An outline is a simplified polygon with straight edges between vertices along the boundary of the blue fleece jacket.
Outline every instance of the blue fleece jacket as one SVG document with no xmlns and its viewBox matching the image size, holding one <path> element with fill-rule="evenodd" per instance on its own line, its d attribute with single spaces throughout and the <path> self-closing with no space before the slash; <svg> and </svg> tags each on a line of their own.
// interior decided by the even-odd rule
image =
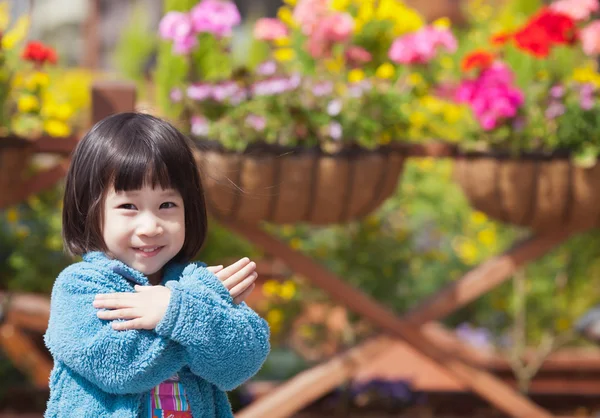
<svg viewBox="0 0 600 418">
<path fill-rule="evenodd" d="M 82 262 L 69 266 L 59 275 L 52 291 L 50 322 L 44 339 L 54 359 L 54 367 L 50 379 L 50 397 L 45 414 L 45 418 L 92 417 L 135 418 L 146 415 L 146 398 L 153 387 L 178 373 L 187 395 L 194 418 L 215 418 L 234 417 L 225 391 L 232 390 L 255 374 L 261 367 L 269 351 L 269 329 L 265 321 L 243 303 L 237 306 L 220 280 L 203 266 L 192 263 L 187 265 L 172 263 L 165 266 L 163 284 L 171 290 L 171 299 L 164 318 L 154 330 L 114 331 L 111 322 L 99 319 L 92 304 L 97 293 L 134 292 L 134 284 L 150 285 L 146 276 L 117 260 L 110 259 L 100 252 L 93 252 L 85 255 Z"/>
</svg>

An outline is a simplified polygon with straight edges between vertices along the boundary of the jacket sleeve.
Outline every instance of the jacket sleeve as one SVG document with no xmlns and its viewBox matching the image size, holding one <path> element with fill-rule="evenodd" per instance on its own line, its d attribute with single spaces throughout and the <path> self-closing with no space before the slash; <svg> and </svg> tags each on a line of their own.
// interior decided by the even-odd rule
<svg viewBox="0 0 600 418">
<path fill-rule="evenodd" d="M 183 346 L 188 356 L 187 362 L 192 372 L 223 390 L 228 391 L 238 386 L 254 375 L 260 369 L 270 350 L 268 325 L 262 318 L 245 304 L 236 305 L 226 289 L 216 276 L 202 266 L 191 264 L 185 268 L 179 281 L 170 281 L 165 284 L 172 291 L 170 303 L 165 316 L 156 328 L 157 334 L 173 340 Z"/>
<path fill-rule="evenodd" d="M 109 293 L 117 291 L 100 272 L 92 269 L 82 269 L 81 267 L 75 270 L 68 268 L 59 276 L 53 290 L 49 326 L 45 336 L 45 342 L 55 360 L 60 362 L 105 392 L 117 394 L 138 393 L 145 392 L 177 373 L 186 363 L 186 356 L 183 348 L 171 340 L 157 335 L 154 331 L 140 330 L 116 331 L 111 328 L 111 321 L 100 320 L 97 316 L 97 309 L 91 305 L 97 293 Z"/>
</svg>

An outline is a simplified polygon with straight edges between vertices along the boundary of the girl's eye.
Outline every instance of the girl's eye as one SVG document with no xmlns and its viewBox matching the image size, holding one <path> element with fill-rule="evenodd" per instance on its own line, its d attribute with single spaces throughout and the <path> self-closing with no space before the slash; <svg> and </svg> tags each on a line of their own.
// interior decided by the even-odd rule
<svg viewBox="0 0 600 418">
<path fill-rule="evenodd" d="M 135 205 L 131 204 L 127 203 L 129 204 L 123 204 L 118 207 L 121 209 L 130 210 L 134 210 L 136 209 Z"/>
<path fill-rule="evenodd" d="M 176 207 L 175 203 L 171 202 L 164 202 L 166 203 L 162 203 L 160 206 L 161 209 L 167 209 Z"/>
</svg>

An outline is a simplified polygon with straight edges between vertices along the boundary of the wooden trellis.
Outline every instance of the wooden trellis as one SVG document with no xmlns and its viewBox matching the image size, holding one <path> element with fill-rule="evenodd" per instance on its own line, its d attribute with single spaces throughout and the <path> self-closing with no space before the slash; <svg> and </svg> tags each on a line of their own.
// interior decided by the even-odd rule
<svg viewBox="0 0 600 418">
<path fill-rule="evenodd" d="M 241 418 L 264 417 L 287 417 L 352 376 L 357 366 L 385 351 L 390 345 L 390 338 L 400 338 L 489 402 L 513 417 L 551 417 L 550 413 L 544 410 L 477 365 L 477 352 L 460 342 L 435 322 L 494 288 L 509 278 L 517 269 L 541 256 L 570 237 L 575 231 L 558 231 L 530 238 L 503 254 L 488 260 L 422 303 L 415 309 L 400 318 L 305 255 L 292 249 L 275 237 L 256 226 L 231 223 L 223 224 L 283 261 L 290 269 L 303 276 L 345 306 L 369 320 L 389 336 L 368 341 L 322 366 L 303 373 L 254 403 L 238 414 Z M 0 344 L 17 365 L 30 370 L 34 380 L 38 385 L 46 384 L 50 366 L 20 332 L 21 327 L 44 331 L 47 321 L 47 307 L 40 301 L 27 300 L 25 295 L 14 295 L 9 303 L 4 323 L 0 331 Z M 94 121 L 113 112 L 133 110 L 135 93 L 131 87 L 114 83 L 95 86 L 93 90 Z M 33 178 L 19 196 L 23 199 L 52 185 L 64 176 L 67 162 L 64 160 L 49 172 Z M 38 151 L 68 154 L 77 140 L 72 138 L 60 141 L 44 140 L 38 143 Z M 413 155 L 446 156 L 447 148 L 415 148 Z"/>
</svg>

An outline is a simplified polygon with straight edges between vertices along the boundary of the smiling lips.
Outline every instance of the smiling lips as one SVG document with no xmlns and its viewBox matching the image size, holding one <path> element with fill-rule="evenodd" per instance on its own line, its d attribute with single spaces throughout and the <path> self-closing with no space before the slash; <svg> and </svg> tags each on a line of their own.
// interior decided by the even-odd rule
<svg viewBox="0 0 600 418">
<path fill-rule="evenodd" d="M 145 257 L 150 257 L 154 256 L 159 253 L 162 248 L 164 248 L 164 246 L 156 246 L 150 247 L 146 246 L 144 247 L 134 247 L 134 250 L 139 254 Z"/>
</svg>

